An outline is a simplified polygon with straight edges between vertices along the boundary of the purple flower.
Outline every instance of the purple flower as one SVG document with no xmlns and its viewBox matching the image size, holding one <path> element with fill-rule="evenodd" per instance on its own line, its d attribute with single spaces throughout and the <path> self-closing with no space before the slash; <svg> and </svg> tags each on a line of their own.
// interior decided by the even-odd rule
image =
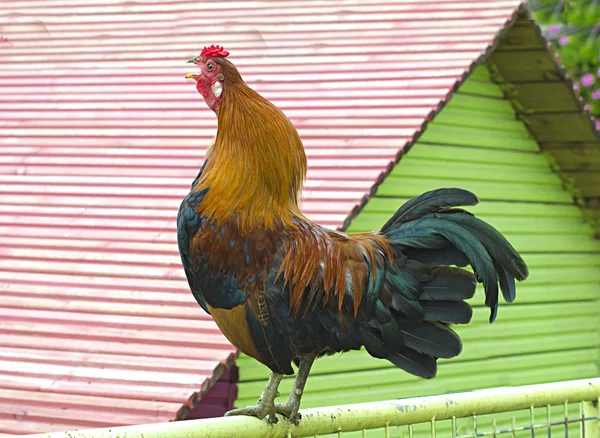
<svg viewBox="0 0 600 438">
<path fill-rule="evenodd" d="M 548 28 L 548 34 L 552 36 L 553 36 L 559 33 L 561 28 L 561 26 L 559 25 L 553 25 Z"/>
<path fill-rule="evenodd" d="M 586 86 L 590 86 L 594 83 L 595 79 L 593 75 L 589 73 L 587 73 L 582 76 L 580 81 L 581 85 Z"/>
<path fill-rule="evenodd" d="M 589 104 L 585 104 L 584 106 L 584 110 L 590 112 L 591 112 L 591 105 Z"/>
<path fill-rule="evenodd" d="M 594 100 L 600 100 L 600 89 L 596 89 L 591 92 L 591 98 Z"/>
<path fill-rule="evenodd" d="M 597 71 L 597 76 L 600 77 L 600 67 Z"/>
<path fill-rule="evenodd" d="M 569 37 L 567 36 L 561 36 L 558 42 L 560 46 L 564 46 L 568 44 L 569 44 Z"/>
<path fill-rule="evenodd" d="M 596 121 L 596 130 L 599 130 L 600 132 L 600 121 Z"/>
</svg>

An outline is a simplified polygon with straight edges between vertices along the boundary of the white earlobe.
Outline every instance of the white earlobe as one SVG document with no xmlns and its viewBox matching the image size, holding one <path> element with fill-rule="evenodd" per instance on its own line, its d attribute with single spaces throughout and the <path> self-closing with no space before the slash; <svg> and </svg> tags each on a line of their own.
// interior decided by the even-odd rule
<svg viewBox="0 0 600 438">
<path fill-rule="evenodd" d="M 212 89 L 214 94 L 216 98 L 220 98 L 221 95 L 223 90 L 221 85 L 220 82 L 216 82 L 212 85 Z"/>
</svg>

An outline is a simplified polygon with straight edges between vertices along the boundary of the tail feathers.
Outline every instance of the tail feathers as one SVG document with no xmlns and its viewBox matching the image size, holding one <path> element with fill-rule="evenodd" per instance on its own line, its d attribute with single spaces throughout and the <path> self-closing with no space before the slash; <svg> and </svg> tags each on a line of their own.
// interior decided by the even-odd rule
<svg viewBox="0 0 600 438">
<path fill-rule="evenodd" d="M 437 365 L 436 358 L 424 355 L 410 349 L 406 349 L 395 353 L 385 358 L 396 366 L 416 376 L 428 379 L 435 377 L 437 370 Z"/>
<path fill-rule="evenodd" d="M 401 224 L 421 217 L 428 213 L 434 212 L 442 208 L 448 207 L 470 205 L 476 205 L 479 201 L 477 197 L 472 193 L 462 189 L 452 188 L 450 189 L 440 189 L 427 192 L 406 202 L 386 223 L 381 229 L 381 232 L 385 234 L 388 229 Z"/>
<path fill-rule="evenodd" d="M 423 283 L 430 281 L 433 277 L 433 270 L 430 268 L 418 262 L 410 260 L 400 260 L 401 266 L 389 265 L 385 276 L 386 288 L 391 291 L 391 307 L 395 310 L 414 320 L 419 320 L 423 318 L 423 312 L 419 300 Z"/>
<path fill-rule="evenodd" d="M 430 281 L 424 284 L 419 301 L 436 300 L 463 300 L 472 298 L 475 292 L 477 283 L 475 276 L 471 273 L 463 269 L 444 266 L 434 269 L 434 278 Z"/>
<path fill-rule="evenodd" d="M 376 332 L 377 331 L 368 326 L 366 327 L 359 327 L 360 334 L 365 348 L 370 355 L 377 358 L 386 358 L 392 353 L 384 343 L 383 339 L 383 335 L 377 336 Z"/>
<path fill-rule="evenodd" d="M 528 277 L 528 269 L 525 263 L 513 247 L 495 228 L 471 215 L 459 214 L 448 214 L 443 216 L 447 219 L 452 221 L 462 226 L 470 231 L 483 243 L 493 260 L 499 277 L 502 292 L 504 297 L 507 302 L 512 302 L 516 297 L 516 293 L 515 278 L 521 281 Z M 436 216 L 442 216 L 442 213 Z"/>
<path fill-rule="evenodd" d="M 462 344 L 458 335 L 452 330 L 445 325 L 434 322 L 424 322 L 413 322 L 403 324 L 402 331 L 404 343 L 407 347 L 420 353 L 437 358 L 451 358 L 456 356 L 462 351 Z"/>
<path fill-rule="evenodd" d="M 445 323 L 462 324 L 470 323 L 473 313 L 471 306 L 467 303 L 463 301 L 431 301 L 421 303 L 424 314 L 424 319 L 428 321 L 436 321 Z"/>
<path fill-rule="evenodd" d="M 505 270 L 497 268 L 499 281 L 501 290 L 503 294 L 504 299 L 508 302 L 513 302 L 516 298 L 516 288 L 515 277 Z M 527 277 L 528 273 L 527 269 L 527 274 L 523 279 Z"/>
<path fill-rule="evenodd" d="M 429 267 L 446 266 L 451 266 L 464 267 L 469 265 L 469 261 L 465 254 L 453 246 L 441 249 L 409 249 L 405 250 L 405 254 L 408 258 L 419 262 Z"/>
<path fill-rule="evenodd" d="M 476 204 L 478 200 L 471 192 L 458 189 L 441 189 L 426 193 L 407 202 L 384 226 L 380 232 L 389 242 L 394 255 L 393 262 L 386 262 L 385 269 L 377 269 L 372 278 L 369 272 L 367 305 L 360 309 L 356 317 L 343 322 L 349 333 L 340 336 L 339 344 L 350 349 L 360 343 L 374 357 L 386 359 L 409 373 L 426 378 L 434 377 L 437 369 L 436 358 L 451 358 L 461 353 L 462 345 L 457 334 L 449 328 L 448 324 L 470 323 L 473 313 L 471 306 L 465 301 L 473 297 L 478 281 L 484 284 L 487 305 L 491 308 L 490 322 L 494 321 L 497 312 L 499 291 L 509 303 L 516 295 L 515 279 L 522 280 L 528 276 L 527 266 L 509 242 L 495 229 L 466 211 L 451 207 Z M 474 274 L 460 267 L 472 265 Z"/>
<path fill-rule="evenodd" d="M 431 378 L 435 376 L 437 369 L 436 358 L 411 349 L 404 345 L 397 349 L 393 348 L 391 344 L 386 342 L 388 336 L 369 327 L 365 327 L 361 329 L 361 337 L 366 350 L 372 356 L 377 358 L 386 359 L 398 367 L 414 375 L 425 378 Z M 394 344 L 401 343 L 402 335 L 398 330 L 395 334 L 395 340 Z"/>
<path fill-rule="evenodd" d="M 486 305 L 492 308 L 496 307 L 498 302 L 498 282 L 494 264 L 486 248 L 474 234 L 454 222 L 433 216 L 428 215 L 423 218 L 404 224 L 404 226 L 412 236 L 410 240 L 412 246 L 427 244 L 427 240 L 418 237 L 428 237 L 431 233 L 439 236 L 452 244 L 466 255 L 478 278 L 484 285 L 486 296 Z M 394 239 L 399 243 L 404 244 L 404 238 Z"/>
<path fill-rule="evenodd" d="M 469 192 L 458 189 L 441 189 L 426 193 L 407 202 L 382 229 L 381 233 L 399 246 L 404 254 L 429 266 L 434 266 L 437 261 L 460 266 L 465 264 L 465 257 L 475 272 L 477 280 L 483 283 L 486 296 L 486 305 L 491 308 L 490 322 L 494 321 L 497 312 L 499 289 L 507 302 L 514 301 L 516 294 L 515 279 L 524 280 L 528 274 L 527 265 L 506 239 L 494 228 L 463 210 L 448 208 L 455 206 L 476 204 L 477 198 Z M 457 252 L 463 253 L 464 257 L 459 256 Z"/>
<path fill-rule="evenodd" d="M 402 313 L 412 319 L 419 319 L 423 316 L 421 307 L 418 300 L 419 292 L 421 287 L 421 283 L 407 271 L 400 271 L 398 274 L 389 276 L 390 277 L 386 279 L 392 291 L 392 308 Z"/>
<path fill-rule="evenodd" d="M 371 318 L 367 324 L 358 328 L 362 343 L 371 356 L 386 359 L 408 372 L 421 377 L 429 378 L 434 376 L 436 371 L 435 359 L 440 358 L 451 358 L 457 356 L 463 348 L 459 336 L 444 324 L 437 321 L 445 321 L 461 323 L 470 319 L 472 311 L 469 305 L 463 301 L 433 301 L 422 302 L 422 319 L 411 319 L 392 311 L 389 318 Z"/>
</svg>

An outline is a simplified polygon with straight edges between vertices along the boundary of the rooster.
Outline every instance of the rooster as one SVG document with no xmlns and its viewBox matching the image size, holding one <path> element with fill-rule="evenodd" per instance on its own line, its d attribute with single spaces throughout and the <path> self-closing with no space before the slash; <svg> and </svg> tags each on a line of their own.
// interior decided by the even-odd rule
<svg viewBox="0 0 600 438">
<path fill-rule="evenodd" d="M 473 310 L 465 300 L 473 297 L 477 282 L 484 283 L 486 305 L 491 308 L 490 323 L 497 316 L 499 289 L 508 303 L 514 301 L 516 293 L 515 279 L 524 280 L 529 273 L 526 264 L 505 238 L 491 226 L 456 206 L 475 205 L 479 199 L 471 192 L 454 188 L 434 190 L 407 201 L 378 232 L 349 234 L 327 229 L 305 218 L 299 207 L 299 198 L 308 165 L 301 139 L 291 121 L 274 105 L 248 86 L 228 58 L 229 53 L 219 46 L 205 47 L 199 56 L 188 60 L 199 67 L 200 72 L 188 75 L 218 120 L 217 136 L 178 213 L 178 245 L 185 272 L 194 297 L 235 347 L 267 366 L 272 372 L 257 405 L 231 411 L 226 415 L 250 415 L 276 422 L 278 412 L 297 425 L 301 398 L 313 361 L 320 356 L 364 348 L 373 357 L 384 359 L 411 374 L 427 379 L 436 376 L 436 359 L 457 357 L 462 348 L 461 340 L 449 325 L 469 323 Z M 294 374 L 292 362 L 298 367 L 293 388 L 285 404 L 274 403 L 282 376 Z M 474 274 L 462 268 L 471 264 Z"/>
</svg>

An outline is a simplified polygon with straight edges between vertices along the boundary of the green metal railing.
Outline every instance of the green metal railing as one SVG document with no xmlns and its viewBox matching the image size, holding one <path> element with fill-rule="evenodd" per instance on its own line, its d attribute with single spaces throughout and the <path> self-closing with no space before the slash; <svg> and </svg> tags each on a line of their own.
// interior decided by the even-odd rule
<svg viewBox="0 0 600 438">
<path fill-rule="evenodd" d="M 154 424 L 35 435 L 29 437 L 66 438 L 232 438 L 238 437 L 257 438 L 313 437 L 331 434 L 340 437 L 432 437 L 472 438 L 489 436 L 494 437 L 575 437 L 600 438 L 600 430 L 598 404 L 600 397 L 600 378 L 535 385 L 500 388 L 461 393 L 302 410 L 302 419 L 296 428 L 283 419 L 274 425 L 251 417 L 233 417 Z"/>
</svg>

